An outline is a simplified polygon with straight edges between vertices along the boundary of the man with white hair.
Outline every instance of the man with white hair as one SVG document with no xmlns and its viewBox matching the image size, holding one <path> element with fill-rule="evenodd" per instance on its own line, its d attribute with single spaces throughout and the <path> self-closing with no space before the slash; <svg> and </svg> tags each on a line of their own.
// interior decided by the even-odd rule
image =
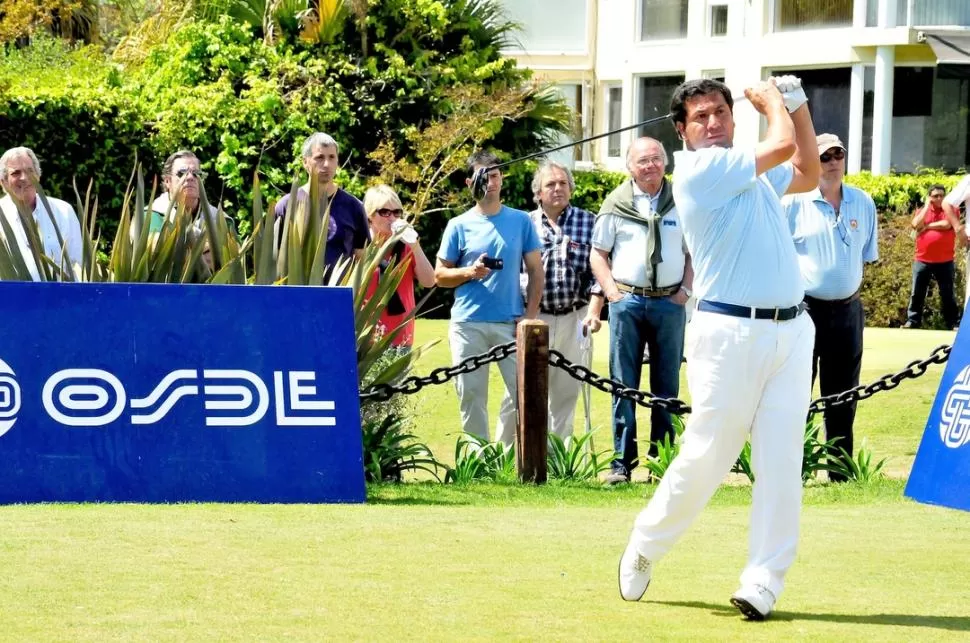
<svg viewBox="0 0 970 643">
<path fill-rule="evenodd" d="M 0 198 L 0 209 L 16 238 L 16 244 L 34 282 L 43 280 L 37 263 L 33 257 L 27 233 L 23 226 L 18 210 L 18 204 L 25 210 L 31 213 L 36 226 L 43 253 L 62 270 L 72 271 L 72 265 L 82 263 L 82 240 L 79 220 L 72 206 L 62 200 L 51 197 L 45 197 L 50 210 L 38 196 L 37 187 L 41 174 L 40 164 L 34 152 L 28 147 L 16 147 L 6 151 L 0 158 L 0 182 L 6 195 Z M 13 244 L 5 237 L 4 229 L 0 227 L 0 236 L 13 252 Z"/>
<path fill-rule="evenodd" d="M 650 357 L 650 392 L 657 396 L 671 399 L 678 396 L 686 319 L 685 305 L 692 293 L 693 271 L 669 182 L 664 177 L 667 155 L 661 143 L 653 138 L 641 137 L 632 142 L 627 155 L 627 167 L 631 177 L 607 196 L 597 217 L 592 242 L 591 267 L 605 298 L 609 301 L 610 343 L 610 377 L 638 390 L 640 384 L 644 349 L 648 346 Z M 632 401 L 615 395 L 613 401 L 613 428 L 615 459 L 606 481 L 611 484 L 629 482 L 638 459 L 636 407 Z M 676 436 L 669 412 L 656 406 L 652 409 L 649 453 L 654 456 L 665 437 L 673 443 Z M 590 305 L 590 316 L 598 317 L 603 297 L 594 297 Z"/>
<path fill-rule="evenodd" d="M 601 326 L 598 311 L 595 316 L 587 314 L 591 288 L 595 282 L 589 263 L 595 217 L 589 212 L 569 203 L 575 184 L 571 171 L 564 165 L 548 160 L 539 165 L 534 175 L 531 186 L 537 208 L 529 214 L 541 244 L 540 254 L 544 275 L 544 284 L 539 309 L 539 319 L 549 325 L 549 347 L 558 351 L 574 363 L 583 363 L 581 333 L 597 332 Z M 549 431 L 564 440 L 573 434 L 575 411 L 580 390 L 580 383 L 562 369 L 550 368 L 548 386 Z M 524 266 L 521 276 L 523 290 L 526 286 L 528 274 Z"/>
<path fill-rule="evenodd" d="M 315 174 L 321 195 L 325 195 L 330 207 L 327 245 L 325 263 L 332 267 L 341 257 L 348 256 L 360 257 L 364 246 L 369 237 L 369 226 L 363 203 L 333 182 L 339 166 L 339 147 L 337 141 L 325 133 L 316 132 L 305 140 L 302 150 L 302 162 L 308 174 L 308 182 L 298 189 L 298 198 L 302 203 L 309 200 L 310 180 Z M 275 206 L 278 242 L 282 241 L 282 226 L 290 197 L 288 193 Z"/>
</svg>

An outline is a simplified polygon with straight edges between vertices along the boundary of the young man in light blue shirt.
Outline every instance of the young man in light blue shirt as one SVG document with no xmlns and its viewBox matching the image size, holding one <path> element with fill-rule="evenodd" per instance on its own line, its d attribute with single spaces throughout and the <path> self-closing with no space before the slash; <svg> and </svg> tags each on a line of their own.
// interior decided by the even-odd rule
<svg viewBox="0 0 970 643">
<path fill-rule="evenodd" d="M 456 288 L 449 329 L 449 341 L 454 365 L 515 339 L 515 323 L 522 318 L 535 319 L 538 315 L 544 280 L 539 239 L 527 212 L 506 207 L 501 202 L 502 175 L 498 169 L 488 171 L 486 192 L 473 208 L 449 221 L 446 227 L 436 261 L 435 277 L 438 287 Z M 463 431 L 489 440 L 487 407 L 488 367 L 457 376 L 456 382 Z M 496 440 L 508 446 L 514 443 L 516 384 L 515 359 L 507 358 L 497 363 L 507 389 L 496 428 Z M 497 165 L 498 159 L 489 152 L 478 152 L 469 159 L 470 174 Z M 519 268 L 524 260 L 527 276 L 527 300 L 524 308 L 520 289 Z"/>
<path fill-rule="evenodd" d="M 805 302 L 816 329 L 813 363 L 813 382 L 817 372 L 820 379 L 821 396 L 827 396 L 851 389 L 859 384 L 863 351 L 864 312 L 859 293 L 863 276 L 863 264 L 878 260 L 878 231 L 876 210 L 872 198 L 861 190 L 843 183 L 846 148 L 834 134 L 820 134 L 816 140 L 822 170 L 818 189 L 805 193 L 786 196 L 783 202 L 793 237 L 806 292 Z M 824 414 L 826 437 L 851 455 L 853 451 L 853 426 L 856 402 L 825 409 Z M 834 471 L 829 473 L 829 480 L 836 482 L 845 482 L 845 476 Z"/>
<path fill-rule="evenodd" d="M 686 332 L 687 380 L 693 407 L 678 455 L 668 469 L 647 507 L 639 515 L 619 565 L 619 588 L 623 600 L 640 600 L 650 581 L 652 567 L 686 530 L 731 469 L 750 432 L 755 475 L 748 562 L 731 602 L 746 618 L 763 620 L 772 610 L 796 551 L 801 497 L 801 465 L 804 421 L 809 407 L 814 326 L 801 307 L 803 292 L 796 253 L 780 201 L 781 194 L 815 189 L 819 173 L 814 130 L 799 79 L 785 75 L 745 90 L 745 97 L 767 120 L 766 139 L 751 147 L 733 148 L 734 129 L 732 93 L 723 83 L 707 79 L 688 81 L 675 90 L 671 103 L 674 125 L 689 150 L 675 153 L 673 191 L 694 269 L 693 291 L 699 302 Z"/>
</svg>

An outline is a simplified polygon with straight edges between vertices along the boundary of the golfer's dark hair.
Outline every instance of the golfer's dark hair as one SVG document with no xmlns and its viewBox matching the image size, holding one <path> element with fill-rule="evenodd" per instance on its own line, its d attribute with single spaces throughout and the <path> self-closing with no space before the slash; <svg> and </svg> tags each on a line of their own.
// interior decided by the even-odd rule
<svg viewBox="0 0 970 643">
<path fill-rule="evenodd" d="M 488 167 L 499 164 L 499 158 L 492 152 L 484 150 L 479 150 L 472 154 L 467 161 L 468 170 L 470 175 L 474 173 L 476 165 Z"/>
<path fill-rule="evenodd" d="M 686 102 L 693 98 L 714 93 L 721 93 L 729 107 L 733 109 L 733 99 L 730 89 L 722 82 L 712 79 L 694 79 L 683 83 L 675 89 L 671 98 L 670 111 L 674 123 L 685 124 L 687 113 Z"/>
<path fill-rule="evenodd" d="M 946 188 L 941 184 L 938 183 L 931 186 L 926 194 L 931 195 L 937 191 L 943 192 L 944 196 L 946 193 Z"/>
</svg>

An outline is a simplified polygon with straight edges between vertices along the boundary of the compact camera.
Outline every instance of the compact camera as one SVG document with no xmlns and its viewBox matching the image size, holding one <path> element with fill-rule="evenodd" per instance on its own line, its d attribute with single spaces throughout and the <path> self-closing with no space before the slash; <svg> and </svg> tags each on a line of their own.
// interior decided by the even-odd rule
<svg viewBox="0 0 970 643">
<path fill-rule="evenodd" d="M 503 269 L 504 265 L 504 259 L 499 258 L 484 257 L 482 261 L 484 266 L 492 270 L 499 270 Z"/>
</svg>

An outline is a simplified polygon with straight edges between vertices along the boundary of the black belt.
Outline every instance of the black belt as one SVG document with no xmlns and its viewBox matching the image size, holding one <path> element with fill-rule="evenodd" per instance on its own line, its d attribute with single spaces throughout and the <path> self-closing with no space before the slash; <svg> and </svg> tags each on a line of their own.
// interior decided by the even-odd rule
<svg viewBox="0 0 970 643">
<path fill-rule="evenodd" d="M 856 292 L 847 298 L 834 300 L 821 299 L 805 295 L 805 302 L 809 308 L 814 307 L 831 307 L 849 304 L 859 299 L 860 299 L 860 291 L 857 290 Z"/>
<path fill-rule="evenodd" d="M 618 290 L 640 296 L 656 298 L 659 297 L 666 297 L 675 294 L 681 288 L 681 284 L 677 284 L 670 286 L 653 289 L 645 287 L 639 287 L 626 284 L 615 280 L 615 284 Z"/>
<path fill-rule="evenodd" d="M 587 302 L 576 302 L 576 303 L 562 307 L 553 309 L 548 307 L 544 307 L 540 306 L 540 311 L 541 313 L 555 316 L 567 314 L 571 313 L 587 305 Z"/>
<path fill-rule="evenodd" d="M 794 319 L 805 310 L 805 304 L 801 303 L 796 306 L 781 308 L 756 308 L 705 300 L 700 300 L 697 305 L 698 311 L 715 313 L 744 318 L 780 321 L 788 321 Z"/>
</svg>

